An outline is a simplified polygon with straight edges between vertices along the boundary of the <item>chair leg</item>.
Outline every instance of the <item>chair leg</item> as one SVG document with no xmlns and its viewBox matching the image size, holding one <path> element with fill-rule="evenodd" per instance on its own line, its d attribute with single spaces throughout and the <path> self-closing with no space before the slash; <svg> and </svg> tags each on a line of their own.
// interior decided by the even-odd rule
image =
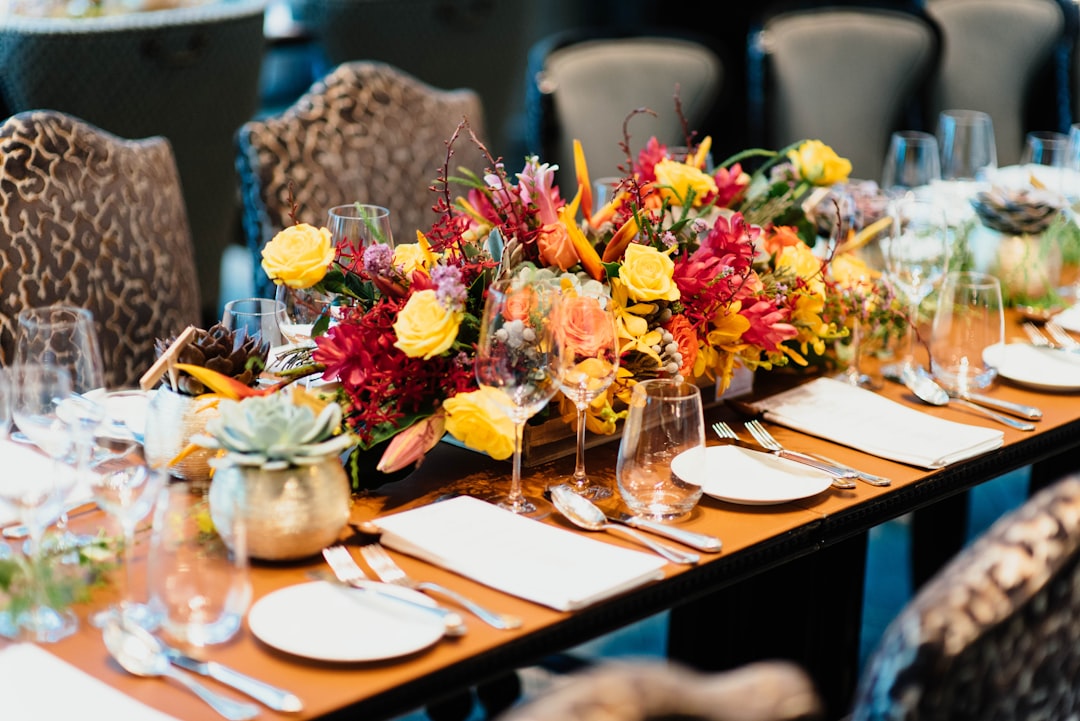
<svg viewBox="0 0 1080 721">
<path fill-rule="evenodd" d="M 915 592 L 963 548 L 966 540 L 969 512 L 969 493 L 965 491 L 941 500 L 931 505 L 913 512 L 911 527 L 911 566 L 912 588 Z"/>
</svg>

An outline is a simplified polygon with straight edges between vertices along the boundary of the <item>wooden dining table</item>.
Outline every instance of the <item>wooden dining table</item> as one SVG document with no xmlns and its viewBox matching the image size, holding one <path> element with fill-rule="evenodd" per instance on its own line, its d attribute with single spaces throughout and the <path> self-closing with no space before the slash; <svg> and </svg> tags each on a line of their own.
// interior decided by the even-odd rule
<svg viewBox="0 0 1080 721">
<path fill-rule="evenodd" d="M 1015 469 L 1032 465 L 1035 482 L 1049 481 L 1080 464 L 1080 398 L 1076 394 L 1043 392 L 1001 381 L 989 392 L 1003 399 L 1040 407 L 1044 413 L 1034 432 L 1015 431 L 959 407 L 923 406 L 905 387 L 889 383 L 880 391 L 884 396 L 939 418 L 1002 429 L 1003 447 L 934 471 L 917 468 L 770 424 L 774 436 L 788 447 L 819 454 L 893 480 L 888 488 L 861 483 L 851 490 L 830 489 L 810 498 L 773 505 L 736 505 L 705 496 L 680 527 L 720 536 L 724 548 L 693 566 L 666 564 L 663 578 L 574 612 L 559 612 L 487 587 L 423 561 L 394 552 L 394 556 L 410 575 L 446 585 L 492 608 L 524 619 L 520 629 L 498 631 L 465 614 L 469 632 L 405 657 L 366 663 L 328 663 L 291 656 L 260 642 L 245 625 L 233 640 L 210 649 L 209 658 L 297 694 L 305 704 L 302 713 L 279 713 L 263 708 L 259 718 L 363 718 L 369 721 L 393 717 L 436 702 L 663 611 L 669 611 L 668 656 L 704 670 L 720 670 L 763 658 L 791 658 L 804 666 L 817 684 L 833 717 L 847 711 L 856 683 L 868 530 L 879 524 L 933 504 Z M 453 493 L 490 497 L 507 492 L 510 465 L 450 444 L 440 444 L 411 476 L 357 495 L 352 510 L 353 523 L 427 504 Z M 129 676 L 108 656 L 100 632 L 88 623 L 88 615 L 116 600 L 114 586 L 105 586 L 76 608 L 81 624 L 77 634 L 42 648 L 131 697 L 179 719 L 208 719 L 212 713 L 190 693 L 166 681 Z M 255 563 L 251 573 L 255 602 L 275 590 L 310 581 L 310 571 L 326 569 L 320 556 L 289 563 Z M 525 470 L 526 491 L 537 493 L 571 475 L 574 458 L 563 458 Z M 596 479 L 614 486 L 617 442 L 591 447 L 587 463 Z M 757 377 L 753 394 L 762 398 L 808 380 L 811 374 L 773 372 Z M 136 595 L 143 593 L 148 535 L 144 531 L 135 550 Z M 707 411 L 708 420 L 745 421 L 736 408 L 722 402 Z M 100 527 L 105 517 L 99 510 L 71 520 L 76 529 Z M 595 542 L 637 547 L 613 534 L 589 534 Z M 539 521 L 585 535 L 556 514 Z M 227 695 L 242 697 L 210 680 L 206 682 Z M 1010 322 L 1010 336 L 1020 338 L 1019 328 Z"/>
</svg>

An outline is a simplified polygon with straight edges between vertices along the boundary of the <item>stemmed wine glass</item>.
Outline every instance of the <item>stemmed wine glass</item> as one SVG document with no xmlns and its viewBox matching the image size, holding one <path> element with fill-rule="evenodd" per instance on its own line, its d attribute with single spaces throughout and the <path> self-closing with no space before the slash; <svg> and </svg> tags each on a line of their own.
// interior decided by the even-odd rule
<svg viewBox="0 0 1080 721">
<path fill-rule="evenodd" d="M 229 330 L 242 331 L 243 336 L 259 338 L 261 342 L 269 345 L 269 354 L 268 365 L 273 365 L 286 343 L 286 337 L 282 330 L 290 325 L 286 314 L 285 303 L 278 299 L 260 298 L 246 298 L 229 301 L 225 304 L 222 317 L 222 325 Z"/>
<path fill-rule="evenodd" d="M 117 521 L 123 533 L 123 583 L 118 604 L 92 615 L 91 622 L 95 627 L 103 627 L 114 618 L 152 630 L 158 624 L 158 615 L 146 604 L 133 601 L 131 597 L 133 556 L 137 523 L 149 514 L 161 489 L 166 483 L 167 473 L 160 469 L 152 469 L 147 462 L 139 445 L 133 442 L 120 441 L 117 448 L 112 449 L 93 465 L 91 487 L 94 499 L 102 509 Z"/>
<path fill-rule="evenodd" d="M 614 381 L 619 363 L 619 357 L 614 318 L 608 299 L 576 295 L 562 298 L 557 330 L 557 339 L 561 347 L 560 357 L 560 390 L 575 405 L 577 412 L 577 442 L 575 471 L 567 485 L 576 492 L 594 500 L 611 497 L 612 493 L 607 487 L 591 482 L 586 473 L 584 459 L 587 410 L 591 402 L 605 391 Z"/>
<path fill-rule="evenodd" d="M 932 200 L 924 198 L 904 197 L 891 205 L 892 229 L 884 250 L 887 277 L 904 295 L 908 302 L 908 330 L 906 334 L 906 351 L 899 365 L 884 369 L 885 374 L 903 378 L 906 372 L 918 370 L 915 355 L 916 332 L 920 307 L 947 271 L 950 253 L 949 237 L 944 210 Z"/>
<path fill-rule="evenodd" d="M 842 245 L 844 252 L 834 256 L 829 268 L 840 291 L 845 308 L 845 319 L 851 333 L 844 342 L 848 358 L 847 366 L 834 377 L 851 385 L 875 390 L 880 388 L 880 381 L 875 377 L 863 371 L 862 359 L 867 349 L 866 337 L 871 309 L 882 302 L 880 295 L 880 280 L 885 265 L 883 250 L 890 231 L 887 227 L 878 229 L 882 223 L 861 224 L 853 220 L 851 225 L 856 231 L 852 240 Z M 886 219 L 884 223 L 892 224 Z"/>
<path fill-rule="evenodd" d="M 496 389 L 515 428 L 512 480 L 510 494 L 497 505 L 515 513 L 537 517 L 550 513 L 550 504 L 541 499 L 523 495 L 521 481 L 521 462 L 523 434 L 526 421 L 541 409 L 559 390 L 560 348 L 555 335 L 553 319 L 557 313 L 560 295 L 557 286 L 546 283 L 531 283 L 521 279 L 495 281 L 488 290 L 475 361 L 475 375 L 480 386 Z"/>
<path fill-rule="evenodd" d="M 51 607 L 45 594 L 42 543 L 46 527 L 59 517 L 64 498 L 74 484 L 71 469 L 60 461 L 69 453 L 73 443 L 72 431 L 58 415 L 59 405 L 71 395 L 71 378 L 66 370 L 57 366 L 33 364 L 16 364 L 10 370 L 11 405 L 0 404 L 0 419 L 6 429 L 12 417 L 23 433 L 52 458 L 53 473 L 42 475 L 36 474 L 8 473 L 0 487 L 0 498 L 16 509 L 29 531 L 28 555 L 31 559 L 32 572 L 30 576 L 34 600 L 30 608 L 14 615 L 9 612 L 0 614 L 0 634 L 13 638 L 23 633 L 36 642 L 53 642 L 68 636 L 77 629 L 77 618 L 70 610 L 62 611 Z"/>
</svg>

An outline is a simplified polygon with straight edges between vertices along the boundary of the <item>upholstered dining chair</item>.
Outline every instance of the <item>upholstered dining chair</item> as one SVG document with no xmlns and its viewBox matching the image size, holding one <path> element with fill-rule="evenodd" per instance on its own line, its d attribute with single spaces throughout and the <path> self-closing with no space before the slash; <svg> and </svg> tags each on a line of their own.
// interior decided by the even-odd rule
<svg viewBox="0 0 1080 721">
<path fill-rule="evenodd" d="M 879 179 L 892 131 L 900 129 L 925 129 L 929 123 L 925 113 L 927 85 L 938 63 L 942 37 L 936 25 L 917 5 L 903 6 L 899 4 L 798 2 L 774 7 L 751 26 L 748 42 L 749 127 L 757 132 L 755 143 L 778 148 L 804 138 L 821 139 L 853 163 L 853 177 Z"/>
<path fill-rule="evenodd" d="M 627 154 L 619 145 L 624 136 L 624 124 L 635 109 L 646 108 L 653 114 L 637 114 L 627 124 L 633 156 L 654 136 L 667 145 L 686 146 L 688 131 L 700 131 L 719 97 L 723 80 L 723 59 L 703 39 L 687 34 L 632 34 L 584 29 L 573 29 L 546 36 L 530 49 L 526 88 L 527 148 L 545 161 L 559 163 L 558 183 L 566 186 L 574 179 L 573 140 L 581 140 L 591 177 L 622 175 L 627 170 Z M 677 93 L 683 117 L 675 110 Z"/>
<path fill-rule="evenodd" d="M 248 244 L 255 261 L 255 287 L 259 292 L 272 294 L 271 285 L 259 265 L 261 248 L 278 232 L 295 221 L 325 226 L 330 207 L 360 201 L 390 208 L 393 237 L 401 242 L 414 242 L 416 230 L 427 230 L 437 217 L 431 209 L 437 198 L 431 188 L 447 160 L 447 143 L 463 119 L 480 138 L 484 138 L 483 109 L 478 95 L 471 89 L 446 90 L 435 88 L 388 64 L 360 61 L 341 64 L 319 81 L 282 114 L 245 123 L 238 132 L 236 154 L 241 183 L 244 225 Z M 484 167 L 481 158 L 465 132 L 455 144 L 451 173 L 461 165 Z"/>
<path fill-rule="evenodd" d="M 1080 717 L 1080 529 L 1080 478 L 1070 476 L 1049 486 L 1000 519 L 925 585 L 890 624 L 862 672 L 851 716 L 852 721 L 948 719 L 952 721 L 1031 718 L 1064 719 Z"/>
<path fill-rule="evenodd" d="M 940 67 L 934 81 L 932 110 L 963 109 L 984 111 L 991 115 L 995 132 L 999 167 L 1018 163 L 1022 152 L 1026 130 L 1062 129 L 1058 128 L 1026 128 L 1025 115 L 1032 100 L 1032 89 L 1038 73 L 1064 36 L 1066 18 L 1058 0 L 926 0 L 926 10 L 942 28 L 945 40 Z"/>
<path fill-rule="evenodd" d="M 45 108 L 65 112 L 126 139 L 162 135 L 170 140 L 180 175 L 198 265 L 203 308 L 208 320 L 217 320 L 219 264 L 225 247 L 240 240 L 238 183 L 234 163 L 234 135 L 239 125 L 256 114 L 264 44 L 263 26 L 266 0 L 222 0 L 187 7 L 86 18 L 42 18 L 10 16 L 0 23 L 0 92 L 11 113 Z"/>
<path fill-rule="evenodd" d="M 193 249 L 175 160 L 169 142 L 161 137 L 127 141 L 61 112 L 29 111 L 9 117 L 0 127 L 0 359 L 9 363 L 14 352 L 16 317 L 20 309 L 62 303 L 91 310 L 100 339 L 108 388 L 134 387 L 155 359 L 154 340 L 176 334 L 199 321 L 199 290 Z"/>
<path fill-rule="evenodd" d="M 676 664 L 659 661 L 610 661 L 562 678 L 557 685 L 499 716 L 497 721 L 663 721 L 784 721 L 819 718 L 823 711 L 822 703 L 808 676 L 797 665 L 780 661 L 759 662 L 723 672 L 705 674 Z"/>
</svg>

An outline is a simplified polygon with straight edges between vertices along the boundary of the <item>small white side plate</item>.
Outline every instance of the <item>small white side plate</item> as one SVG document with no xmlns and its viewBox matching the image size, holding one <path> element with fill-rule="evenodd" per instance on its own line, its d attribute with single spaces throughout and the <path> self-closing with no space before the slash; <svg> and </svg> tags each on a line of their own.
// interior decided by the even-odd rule
<svg viewBox="0 0 1080 721">
<path fill-rule="evenodd" d="M 707 446 L 703 463 L 695 469 L 680 456 L 673 459 L 672 470 L 687 481 L 701 486 L 706 495 L 727 502 L 748 505 L 767 505 L 783 503 L 813 496 L 831 487 L 833 478 L 810 467 L 769 454 L 729 445 Z"/>
<path fill-rule="evenodd" d="M 1002 378 L 1036 389 L 1050 391 L 1080 391 L 1080 355 L 1070 355 L 1056 350 L 1036 347 L 1025 343 L 1009 343 L 990 346 L 984 351 L 983 356 L 987 364 L 995 367 Z"/>
</svg>

